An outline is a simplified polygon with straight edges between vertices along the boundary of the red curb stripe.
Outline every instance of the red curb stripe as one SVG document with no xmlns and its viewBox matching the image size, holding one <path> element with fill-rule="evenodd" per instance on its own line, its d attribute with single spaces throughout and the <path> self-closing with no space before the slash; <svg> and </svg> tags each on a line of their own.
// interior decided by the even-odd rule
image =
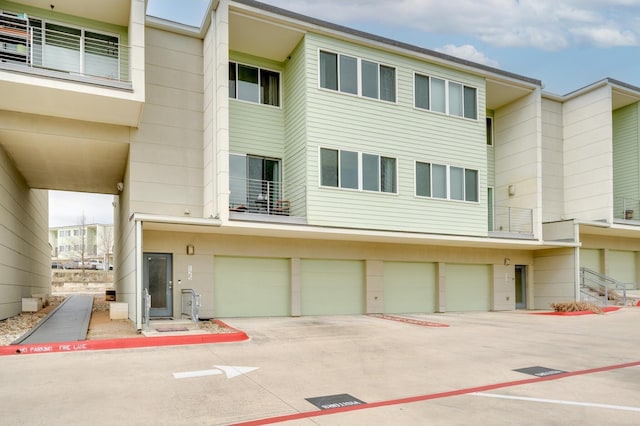
<svg viewBox="0 0 640 426">
<path fill-rule="evenodd" d="M 421 320 L 402 317 L 384 314 L 370 314 L 369 316 L 382 319 L 389 320 L 411 324 L 416 325 L 430 327 L 449 327 L 449 325 L 447 324 L 433 322 Z"/>
<path fill-rule="evenodd" d="M 608 371 L 636 366 L 640 366 L 640 361 L 601 367 L 547 376 L 493 384 L 449 391 L 417 396 L 363 404 L 316 411 L 305 412 L 237 423 L 229 426 L 255 426 L 322 416 L 346 412 L 394 405 L 405 404 L 449 397 L 463 395 L 478 392 L 483 392 L 497 389 L 547 381 L 557 380 L 563 378 Z"/>
<path fill-rule="evenodd" d="M 138 337 L 115 339 L 93 340 L 18 345 L 0 346 L 0 356 L 5 355 L 16 355 L 65 352 L 71 352 L 93 350 L 123 349 L 149 347 L 202 344 L 213 343 L 236 342 L 248 340 L 247 334 L 241 331 L 227 325 L 223 322 L 218 320 L 213 320 L 214 322 L 223 327 L 234 330 L 234 333 L 205 334 L 176 336 Z"/>
</svg>

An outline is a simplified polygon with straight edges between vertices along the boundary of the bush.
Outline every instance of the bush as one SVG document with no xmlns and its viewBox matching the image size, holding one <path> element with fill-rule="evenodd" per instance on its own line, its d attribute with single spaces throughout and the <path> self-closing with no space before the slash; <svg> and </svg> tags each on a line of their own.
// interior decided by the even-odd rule
<svg viewBox="0 0 640 426">
<path fill-rule="evenodd" d="M 593 303 L 589 302 L 577 302 L 569 302 L 553 303 L 549 306 L 557 312 L 569 312 L 590 311 L 594 313 L 601 314 L 602 310 L 598 306 Z"/>
</svg>

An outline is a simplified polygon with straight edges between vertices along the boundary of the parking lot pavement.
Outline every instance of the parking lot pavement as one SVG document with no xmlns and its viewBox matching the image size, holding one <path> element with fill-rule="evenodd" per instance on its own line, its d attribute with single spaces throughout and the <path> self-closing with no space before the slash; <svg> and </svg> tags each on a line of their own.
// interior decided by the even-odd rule
<svg viewBox="0 0 640 426">
<path fill-rule="evenodd" d="M 437 425 L 640 424 L 640 308 L 627 308 L 607 314 L 566 317 L 541 315 L 520 312 L 401 315 L 408 323 L 370 316 L 224 319 L 228 324 L 246 332 L 252 340 L 235 343 L 64 353 L 3 357 L 0 361 L 0 416 L 4 424 L 55 425 L 95 424 L 160 425 L 294 424 L 299 425 Z"/>
</svg>

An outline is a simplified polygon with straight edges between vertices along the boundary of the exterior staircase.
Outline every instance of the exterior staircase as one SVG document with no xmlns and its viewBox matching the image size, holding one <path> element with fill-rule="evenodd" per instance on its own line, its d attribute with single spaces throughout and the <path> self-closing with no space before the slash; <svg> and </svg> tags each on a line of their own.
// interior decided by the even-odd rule
<svg viewBox="0 0 640 426">
<path fill-rule="evenodd" d="M 637 304 L 636 297 L 628 297 L 638 293 L 638 300 L 640 300 L 640 292 L 635 292 L 628 294 L 628 289 L 636 289 L 635 283 L 629 283 L 621 282 L 609 276 L 600 273 L 585 267 L 580 267 L 580 292 L 581 300 L 594 303 L 599 306 L 619 305 L 624 306 L 628 306 L 630 302 L 633 305 Z"/>
</svg>

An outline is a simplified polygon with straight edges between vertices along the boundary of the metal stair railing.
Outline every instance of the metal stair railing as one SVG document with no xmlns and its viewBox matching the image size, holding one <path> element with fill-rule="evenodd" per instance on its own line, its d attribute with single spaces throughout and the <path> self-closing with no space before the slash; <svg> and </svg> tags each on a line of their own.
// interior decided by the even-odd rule
<svg viewBox="0 0 640 426">
<path fill-rule="evenodd" d="M 186 316 L 193 321 L 196 329 L 200 328 L 199 327 L 199 309 L 201 305 L 200 299 L 200 295 L 193 289 L 182 289 L 181 296 L 181 315 L 182 317 Z"/>
<path fill-rule="evenodd" d="M 594 298 L 600 301 L 600 299 L 584 289 L 588 289 L 597 293 L 602 296 L 604 306 L 609 305 L 609 295 L 617 295 L 620 290 L 622 293 L 623 305 L 626 305 L 626 295 L 627 283 L 621 282 L 609 276 L 600 273 L 585 267 L 580 267 L 580 279 L 581 293 L 590 298 Z"/>
</svg>

